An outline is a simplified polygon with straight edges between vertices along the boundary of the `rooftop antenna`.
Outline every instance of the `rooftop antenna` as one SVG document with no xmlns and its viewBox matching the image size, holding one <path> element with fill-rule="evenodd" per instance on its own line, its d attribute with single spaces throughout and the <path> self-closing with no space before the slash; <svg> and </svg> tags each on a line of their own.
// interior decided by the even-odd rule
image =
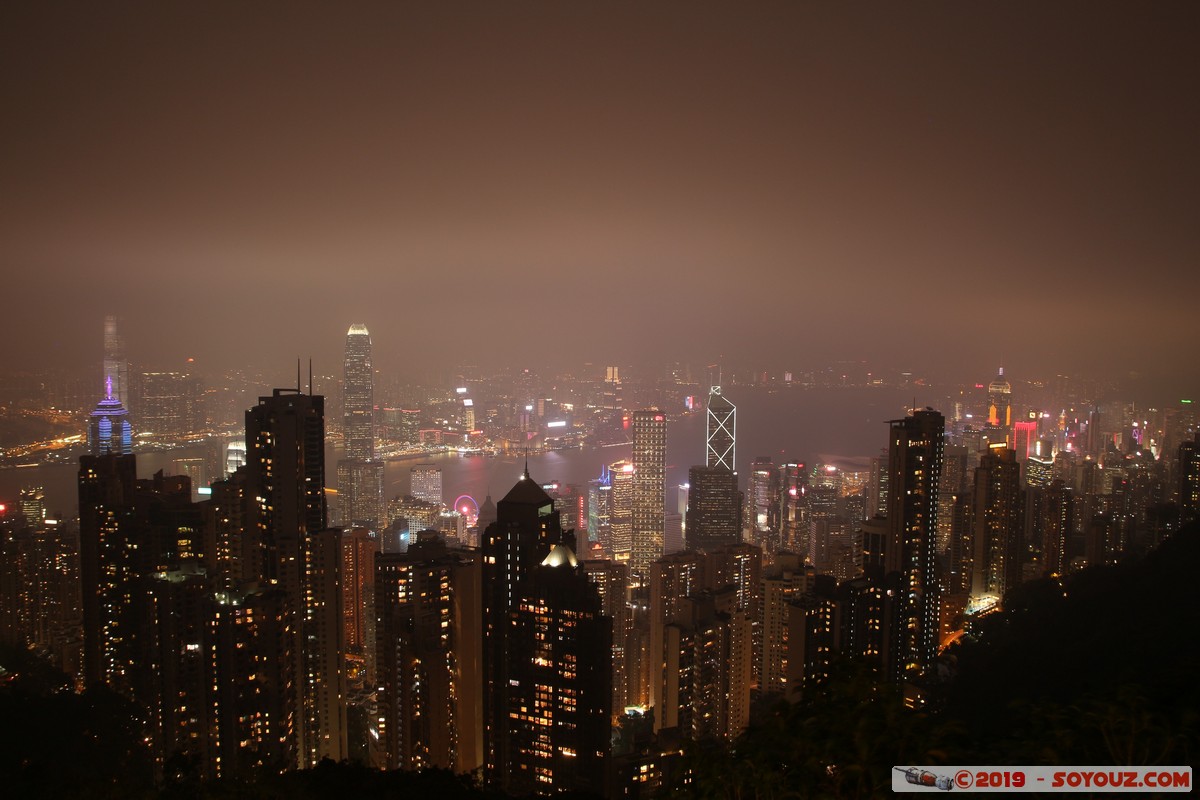
<svg viewBox="0 0 1200 800">
<path fill-rule="evenodd" d="M 311 397 L 313 391 L 313 381 L 312 364 L 312 360 L 310 356 L 309 363 L 309 369 L 308 392 Z"/>
<path fill-rule="evenodd" d="M 296 389 L 297 393 L 301 393 L 301 360 L 298 356 L 297 361 L 297 378 Z"/>
</svg>

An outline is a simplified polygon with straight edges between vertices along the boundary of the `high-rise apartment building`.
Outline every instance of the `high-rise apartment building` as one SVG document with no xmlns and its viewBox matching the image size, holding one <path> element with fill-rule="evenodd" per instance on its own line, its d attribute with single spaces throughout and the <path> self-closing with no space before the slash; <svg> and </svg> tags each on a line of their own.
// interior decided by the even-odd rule
<svg viewBox="0 0 1200 800">
<path fill-rule="evenodd" d="M 830 577 L 823 576 L 816 579 L 815 584 L 810 590 L 795 597 L 787 603 L 787 626 L 785 668 L 788 700 L 801 699 L 808 692 L 828 679 L 838 639 L 836 628 L 839 602 L 834 598 L 836 584 Z"/>
<path fill-rule="evenodd" d="M 608 783 L 612 692 L 612 619 L 602 613 L 601 597 L 573 553 L 574 535 L 562 532 L 559 515 L 550 496 L 526 474 L 497 505 L 497 520 L 484 532 L 482 545 L 485 780 L 509 794 L 544 794 L 585 788 L 603 794 Z"/>
<path fill-rule="evenodd" d="M 682 614 L 684 599 L 700 593 L 706 585 L 706 561 L 702 553 L 686 551 L 667 555 L 652 564 L 649 577 L 649 600 L 648 675 L 650 704 L 656 709 L 655 729 L 678 726 L 677 704 L 670 708 L 665 706 L 666 682 L 671 678 L 664 671 L 665 627 Z"/>
<path fill-rule="evenodd" d="M 340 548 L 316 540 L 326 528 L 327 512 L 324 487 L 324 398 L 289 389 L 277 389 L 246 412 L 247 466 L 246 496 L 248 501 L 245 532 L 251 548 L 262 548 L 263 582 L 283 591 L 283 640 L 281 647 L 285 677 L 281 729 L 286 731 L 285 757 L 302 769 L 327 756 L 339 760 L 344 757 L 344 731 L 337 736 L 332 729 L 344 716 L 344 711 L 334 720 L 314 717 L 329 707 L 315 702 L 326 695 L 315 694 L 335 678 L 322 678 L 317 672 L 341 663 L 342 656 L 324 663 L 313 650 L 317 622 L 328 628 L 311 605 L 315 602 L 323 602 L 322 609 L 339 602 L 336 598 L 316 599 L 327 585 L 311 582 L 319 561 L 327 571 L 340 564 Z"/>
<path fill-rule="evenodd" d="M 376 559 L 378 698 L 377 732 L 383 745 L 386 769 L 441 768 L 467 774 L 483 764 L 482 709 L 480 558 L 476 552 L 448 548 L 443 539 L 431 531 L 419 535 L 405 553 L 386 553 Z"/>
<path fill-rule="evenodd" d="M 894 577 L 896 610 L 890 634 L 892 642 L 885 667 L 887 677 L 893 681 L 919 676 L 934 661 L 939 641 L 940 598 L 936 569 L 936 545 L 938 498 L 943 457 L 944 417 L 932 409 L 916 410 L 911 416 L 890 422 L 888 465 L 888 536 L 884 556 L 884 573 Z"/>
<path fill-rule="evenodd" d="M 706 467 L 722 467 L 736 474 L 736 408 L 732 402 L 722 394 L 720 386 L 711 386 L 706 415 Z"/>
<path fill-rule="evenodd" d="M 1200 518 L 1200 433 L 1197 434 L 1193 441 L 1186 441 L 1181 444 L 1178 451 L 1179 497 L 1181 524 L 1187 524 Z"/>
<path fill-rule="evenodd" d="M 1016 452 L 1000 444 L 993 444 L 984 455 L 975 473 L 974 502 L 973 569 L 971 593 L 973 597 L 988 596 L 999 599 L 1021 580 L 1022 526 L 1020 483 L 1020 467 Z"/>
<path fill-rule="evenodd" d="M 304 763 L 312 767 L 326 758 L 338 761 L 348 757 L 347 695 L 344 596 L 342 579 L 343 555 L 342 541 L 344 532 L 338 528 L 328 528 L 311 537 L 307 544 L 307 567 L 304 615 L 301 626 L 304 643 L 301 705 L 305 718 Z"/>
<path fill-rule="evenodd" d="M 1042 536 L 1041 543 L 1043 571 L 1047 575 L 1064 575 L 1069 564 L 1069 546 L 1074 526 L 1074 499 L 1070 488 L 1061 480 L 1054 480 L 1045 490 L 1042 498 L 1040 528 Z"/>
<path fill-rule="evenodd" d="M 656 409 L 634 411 L 632 422 L 633 434 L 632 459 L 634 468 L 633 479 L 631 574 L 645 576 L 651 562 L 662 556 L 664 549 L 665 515 L 666 510 L 665 477 L 667 422 L 665 414 Z"/>
<path fill-rule="evenodd" d="M 759 689 L 764 693 L 783 696 L 788 692 L 789 626 L 790 602 L 808 590 L 812 580 L 811 569 L 806 569 L 802 555 L 786 552 L 777 554 L 773 567 L 765 571 L 761 581 L 760 614 L 763 644 L 760 668 Z"/>
<path fill-rule="evenodd" d="M 341 569 L 342 614 L 344 647 L 348 687 L 355 700 L 361 702 L 363 695 L 369 695 L 374 689 L 376 628 L 375 607 L 375 555 L 381 552 L 381 536 L 375 531 L 362 527 L 343 529 L 340 538 L 342 556 Z"/>
<path fill-rule="evenodd" d="M 628 666 L 626 657 L 627 641 L 630 631 L 631 617 L 628 599 L 628 565 L 611 560 L 588 560 L 583 562 L 584 569 L 589 578 L 596 586 L 601 598 L 602 614 L 613 618 L 612 675 L 612 710 L 615 721 L 626 706 L 634 705 L 627 696 Z"/>
<path fill-rule="evenodd" d="M 82 599 L 84 643 L 84 681 L 87 686 L 106 686 L 127 697 L 133 695 L 133 672 L 137 657 L 134 642 L 133 582 L 139 578 L 141 555 L 133 528 L 133 504 L 136 488 L 136 462 L 134 456 L 108 453 L 81 457 L 78 480 L 80 519 L 80 573 L 83 590 Z"/>
<path fill-rule="evenodd" d="M 751 656 L 751 620 L 736 607 L 733 590 L 728 587 L 721 590 L 705 590 L 683 599 L 678 613 L 664 626 L 663 647 L 663 673 L 665 678 L 660 710 L 666 720 L 683 735 L 695 741 L 714 740 L 730 742 L 744 730 L 748 722 L 752 667 Z"/>
</svg>

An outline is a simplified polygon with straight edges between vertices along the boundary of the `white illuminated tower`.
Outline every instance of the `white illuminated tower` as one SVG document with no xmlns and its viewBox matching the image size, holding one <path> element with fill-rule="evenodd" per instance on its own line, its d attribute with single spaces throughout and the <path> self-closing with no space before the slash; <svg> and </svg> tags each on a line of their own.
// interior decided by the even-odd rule
<svg viewBox="0 0 1200 800">
<path fill-rule="evenodd" d="M 372 354 L 372 344 L 369 332 L 365 325 L 357 323 L 351 325 L 347 333 L 344 363 L 343 398 L 343 429 L 345 448 L 344 458 L 338 462 L 339 507 L 341 524 L 373 526 L 383 522 L 383 463 L 375 461 L 375 443 Z"/>
<path fill-rule="evenodd" d="M 346 458 L 365 461 L 373 460 L 375 443 L 373 418 L 374 406 L 373 398 L 372 343 L 368 330 L 365 325 L 356 323 L 350 326 L 347 334 L 344 364 L 344 389 L 343 420 Z"/>
<path fill-rule="evenodd" d="M 735 472 L 736 423 L 736 407 L 721 392 L 721 386 L 712 386 L 709 394 L 706 422 L 706 467 L 723 467 L 731 472 Z"/>
</svg>

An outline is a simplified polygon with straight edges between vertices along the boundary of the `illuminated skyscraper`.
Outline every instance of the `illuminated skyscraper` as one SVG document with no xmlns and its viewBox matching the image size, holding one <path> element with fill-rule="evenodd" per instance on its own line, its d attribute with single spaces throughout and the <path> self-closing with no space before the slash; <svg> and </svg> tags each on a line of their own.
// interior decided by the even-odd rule
<svg viewBox="0 0 1200 800">
<path fill-rule="evenodd" d="M 347 335 L 344 360 L 343 409 L 344 458 L 338 462 L 339 512 L 341 524 L 348 526 L 354 524 L 377 526 L 384 522 L 383 499 L 383 463 L 375 461 L 375 439 L 372 354 L 372 342 L 366 326 L 357 323 L 350 326 Z"/>
<path fill-rule="evenodd" d="M 343 403 L 344 409 L 343 422 L 346 458 L 368 461 L 374 459 L 375 449 L 372 353 L 372 343 L 367 327 L 357 323 L 350 326 L 347 334 L 344 360 Z"/>
<path fill-rule="evenodd" d="M 887 678 L 894 680 L 916 677 L 933 663 L 939 640 L 940 599 L 936 570 L 936 541 L 939 486 L 943 457 L 944 417 L 936 410 L 916 410 L 911 416 L 890 422 L 888 466 L 888 536 L 884 556 L 885 573 L 896 583 L 896 612 L 889 632 L 891 644 L 886 664 Z"/>
<path fill-rule="evenodd" d="M 756 457 L 750 469 L 746 501 L 746 539 L 759 546 L 769 555 L 774 553 L 779 543 L 779 495 L 778 476 L 771 457 Z"/>
<path fill-rule="evenodd" d="M 988 408 L 987 427 L 997 432 L 997 436 L 1002 435 L 1005 439 L 991 438 L 993 442 L 1011 443 L 1012 420 L 1011 401 L 1011 384 L 1004 378 L 1004 371 L 1001 366 L 995 379 L 988 386 Z"/>
<path fill-rule="evenodd" d="M 114 395 L 113 379 L 109 376 L 106 380 L 106 396 L 99 402 L 89 418 L 88 433 L 89 452 L 93 455 L 130 455 L 132 451 L 132 430 L 127 411 L 119 399 Z"/>
<path fill-rule="evenodd" d="M 1016 451 L 1018 460 L 1023 462 L 1036 454 L 1038 435 L 1038 417 L 1036 411 L 1030 411 L 1025 419 L 1015 421 L 1012 426 L 1012 448 Z"/>
<path fill-rule="evenodd" d="M 628 563 L 631 559 L 633 535 L 632 530 L 633 487 L 634 465 L 629 461 L 623 460 L 610 465 L 609 470 L 610 487 L 609 496 L 609 512 L 611 543 L 611 557 L 615 560 Z"/>
<path fill-rule="evenodd" d="M 227 446 L 225 456 L 225 473 L 226 477 L 233 474 L 237 469 L 246 464 L 246 444 L 244 438 L 239 438 L 230 441 Z"/>
<path fill-rule="evenodd" d="M 111 379 L 111 389 L 109 393 L 120 404 L 128 408 L 129 399 L 128 392 L 128 364 L 125 359 L 125 350 L 124 339 L 118 331 L 118 320 L 116 316 L 109 315 L 105 318 L 104 335 L 104 352 L 103 377 L 106 382 Z"/>
<path fill-rule="evenodd" d="M 781 545 L 786 550 L 803 553 L 807 546 L 807 482 L 803 464 L 789 463 L 781 466 L 779 476 L 780 485 Z"/>
<path fill-rule="evenodd" d="M 735 458 L 736 454 L 736 407 L 721 392 L 721 386 L 711 386 L 706 416 L 706 466 L 710 467 L 721 466 L 736 474 Z"/>
<path fill-rule="evenodd" d="M 587 530 L 589 542 L 599 542 L 606 557 L 612 558 L 611 507 L 611 494 L 612 484 L 609 469 L 605 465 L 599 478 L 591 480 L 588 485 Z"/>
<path fill-rule="evenodd" d="M 633 479 L 631 574 L 645 576 L 651 562 L 663 555 L 664 547 L 666 501 L 665 492 L 665 470 L 667 427 L 666 415 L 656 409 L 634 411 L 632 425 L 633 431 L 632 461 L 634 466 Z"/>
<path fill-rule="evenodd" d="M 27 525 L 37 528 L 42 526 L 46 516 L 44 487 L 40 486 L 23 487 L 19 492 L 19 507 Z"/>
</svg>

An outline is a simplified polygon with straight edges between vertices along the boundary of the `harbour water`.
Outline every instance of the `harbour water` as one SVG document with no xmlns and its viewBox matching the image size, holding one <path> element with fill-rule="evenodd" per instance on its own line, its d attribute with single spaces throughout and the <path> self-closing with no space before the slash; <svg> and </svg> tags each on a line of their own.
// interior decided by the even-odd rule
<svg viewBox="0 0 1200 800">
<path fill-rule="evenodd" d="M 755 457 L 768 456 L 777 464 L 792 461 L 810 463 L 834 456 L 856 457 L 877 455 L 887 442 L 885 422 L 903 416 L 913 399 L 911 391 L 881 387 L 825 389 L 730 387 L 725 394 L 737 405 L 737 467 L 743 479 Z M 391 460 L 385 468 L 385 491 L 388 498 L 408 493 L 410 470 L 417 463 L 432 463 L 442 468 L 444 501 L 450 503 L 467 494 L 481 504 L 488 491 L 497 500 L 519 479 L 525 463 L 521 455 L 463 456 L 447 453 L 429 457 Z M 529 474 L 540 483 L 558 482 L 585 485 L 607 465 L 630 455 L 629 444 L 604 447 L 590 447 L 528 456 Z M 50 511 L 67 516 L 77 514 L 76 464 L 58 464 L 0 470 L 0 500 L 14 500 L 20 487 L 43 485 Z M 675 509 L 675 487 L 686 481 L 689 466 L 704 463 L 705 419 L 702 412 L 678 418 L 669 423 L 666 484 L 668 509 Z M 215 445 L 139 454 L 138 476 L 148 477 L 161 468 L 169 473 L 175 459 L 214 456 Z M 337 447 L 327 447 L 326 483 L 336 489 Z"/>
</svg>

